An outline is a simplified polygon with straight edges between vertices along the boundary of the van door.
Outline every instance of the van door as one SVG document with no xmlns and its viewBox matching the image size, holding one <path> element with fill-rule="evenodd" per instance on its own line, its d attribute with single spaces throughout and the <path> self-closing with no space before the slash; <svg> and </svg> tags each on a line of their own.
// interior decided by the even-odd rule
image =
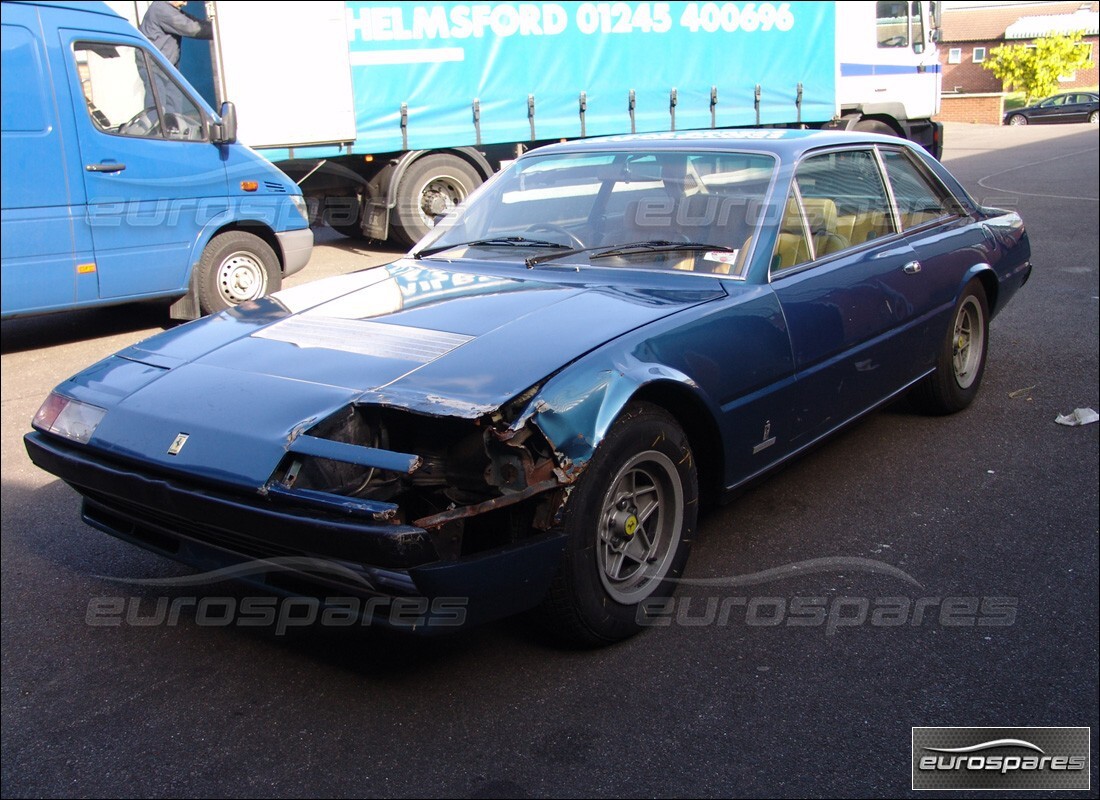
<svg viewBox="0 0 1100 800">
<path fill-rule="evenodd" d="M 36 8 L 5 3 L 3 7 L 2 88 L 3 102 L 0 106 L 2 146 L 2 236 L 2 288 L 0 292 L 3 316 L 70 306 L 78 300 L 78 266 L 91 258 L 87 250 L 80 259 L 75 247 L 69 183 L 66 158 L 61 125 L 58 121 L 45 53 L 37 33 L 39 27 Z M 83 188 L 77 181 L 75 202 L 82 202 Z M 96 297 L 92 274 L 89 300 Z"/>
<path fill-rule="evenodd" d="M 63 29 L 62 43 L 69 56 L 70 79 L 88 208 L 87 213 L 96 252 L 101 298 L 166 295 L 187 290 L 196 240 L 207 223 L 227 212 L 227 179 L 220 148 L 210 142 L 208 117 L 165 67 L 159 57 L 136 40 Z"/>
</svg>

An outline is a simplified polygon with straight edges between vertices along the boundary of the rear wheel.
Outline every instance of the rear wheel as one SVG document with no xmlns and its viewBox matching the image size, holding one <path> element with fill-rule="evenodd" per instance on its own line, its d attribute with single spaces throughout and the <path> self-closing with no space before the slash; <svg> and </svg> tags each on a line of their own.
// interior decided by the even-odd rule
<svg viewBox="0 0 1100 800">
<path fill-rule="evenodd" d="M 560 529 L 568 535 L 560 571 L 540 611 L 543 623 L 554 636 L 568 643 L 589 646 L 606 644 L 630 637 L 644 628 L 644 603 L 671 596 L 686 564 L 695 530 L 698 505 L 698 480 L 690 445 L 681 427 L 666 411 L 649 403 L 632 403 L 621 415 L 597 450 L 569 500 Z"/>
<path fill-rule="evenodd" d="M 198 278 L 200 306 L 203 314 L 216 313 L 281 289 L 281 269 L 275 252 L 265 241 L 256 235 L 241 231 L 229 231 L 215 237 L 207 246 L 200 261 Z"/>
<path fill-rule="evenodd" d="M 1088 118 L 1088 122 L 1095 125 L 1100 123 L 1100 112 L 1094 111 L 1089 114 Z"/>
<path fill-rule="evenodd" d="M 1008 119 L 1008 124 L 1012 126 L 1025 126 L 1029 124 L 1028 120 L 1025 116 L 1018 114 L 1014 114 Z"/>
<path fill-rule="evenodd" d="M 936 414 L 947 414 L 963 410 L 970 405 L 977 393 L 984 373 L 988 346 L 989 311 L 985 292 L 980 282 L 975 279 L 966 286 L 956 306 L 953 321 L 941 346 L 937 359 L 935 371 L 916 388 L 915 398 L 922 410 Z"/>
<path fill-rule="evenodd" d="M 887 124 L 878 120 L 870 119 L 861 119 L 855 124 L 854 129 L 855 130 L 867 133 L 872 133 L 893 136 L 898 136 L 897 132 Z"/>
<path fill-rule="evenodd" d="M 415 244 L 433 227 L 435 219 L 466 199 L 470 193 L 482 183 L 482 178 L 468 162 L 456 156 L 444 154 L 435 154 L 418 159 L 408 169 L 399 183 L 397 194 L 397 205 L 393 212 L 392 235 L 399 243 L 408 246 Z"/>
</svg>

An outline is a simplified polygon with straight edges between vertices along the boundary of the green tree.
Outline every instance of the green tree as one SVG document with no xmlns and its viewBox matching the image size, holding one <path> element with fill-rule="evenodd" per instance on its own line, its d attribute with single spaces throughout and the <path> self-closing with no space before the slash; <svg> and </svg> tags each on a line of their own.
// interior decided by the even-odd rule
<svg viewBox="0 0 1100 800">
<path fill-rule="evenodd" d="M 1051 35 L 1034 40 L 1033 46 L 1017 45 L 1005 45 L 992 49 L 983 64 L 983 68 L 991 71 L 1003 84 L 1006 89 L 1024 91 L 1028 105 L 1036 97 L 1044 97 L 1053 93 L 1059 88 L 1057 79 L 1087 65 L 1088 48 L 1078 46 L 1084 36 L 1083 31 L 1062 35 Z"/>
</svg>

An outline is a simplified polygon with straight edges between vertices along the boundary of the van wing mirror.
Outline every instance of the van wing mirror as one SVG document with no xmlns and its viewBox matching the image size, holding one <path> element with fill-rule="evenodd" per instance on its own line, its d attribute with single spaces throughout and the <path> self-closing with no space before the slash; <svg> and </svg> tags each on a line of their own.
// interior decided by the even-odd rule
<svg viewBox="0 0 1100 800">
<path fill-rule="evenodd" d="M 235 106 L 232 102 L 227 101 L 222 104 L 220 112 L 221 122 L 213 126 L 212 135 L 212 142 L 219 144 L 231 144 L 237 142 L 237 118 Z"/>
</svg>

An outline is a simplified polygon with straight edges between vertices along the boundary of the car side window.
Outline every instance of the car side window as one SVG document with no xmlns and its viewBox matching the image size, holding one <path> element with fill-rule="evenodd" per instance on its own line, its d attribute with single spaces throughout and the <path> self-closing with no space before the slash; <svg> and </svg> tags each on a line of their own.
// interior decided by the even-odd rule
<svg viewBox="0 0 1100 800">
<path fill-rule="evenodd" d="M 843 150 L 813 156 L 803 161 L 796 170 L 795 183 L 785 209 L 772 261 L 773 271 L 785 269 L 839 252 L 897 232 L 877 160 L 872 150 Z M 795 221 L 802 223 L 800 230 Z"/>
<path fill-rule="evenodd" d="M 935 182 L 929 179 L 903 151 L 882 148 L 881 153 L 893 194 L 902 230 L 907 230 L 957 212 L 957 204 L 951 196 Z"/>
<path fill-rule="evenodd" d="M 206 140 L 202 114 L 195 104 L 147 52 L 138 47 L 102 42 L 75 42 L 73 50 L 85 104 L 90 118 L 97 129 L 111 135 L 190 141 Z"/>
<path fill-rule="evenodd" d="M 813 258 L 808 227 L 804 215 L 801 200 L 796 187 L 792 187 L 783 208 L 783 214 L 770 265 L 770 269 L 773 274 L 810 262 Z"/>
</svg>

